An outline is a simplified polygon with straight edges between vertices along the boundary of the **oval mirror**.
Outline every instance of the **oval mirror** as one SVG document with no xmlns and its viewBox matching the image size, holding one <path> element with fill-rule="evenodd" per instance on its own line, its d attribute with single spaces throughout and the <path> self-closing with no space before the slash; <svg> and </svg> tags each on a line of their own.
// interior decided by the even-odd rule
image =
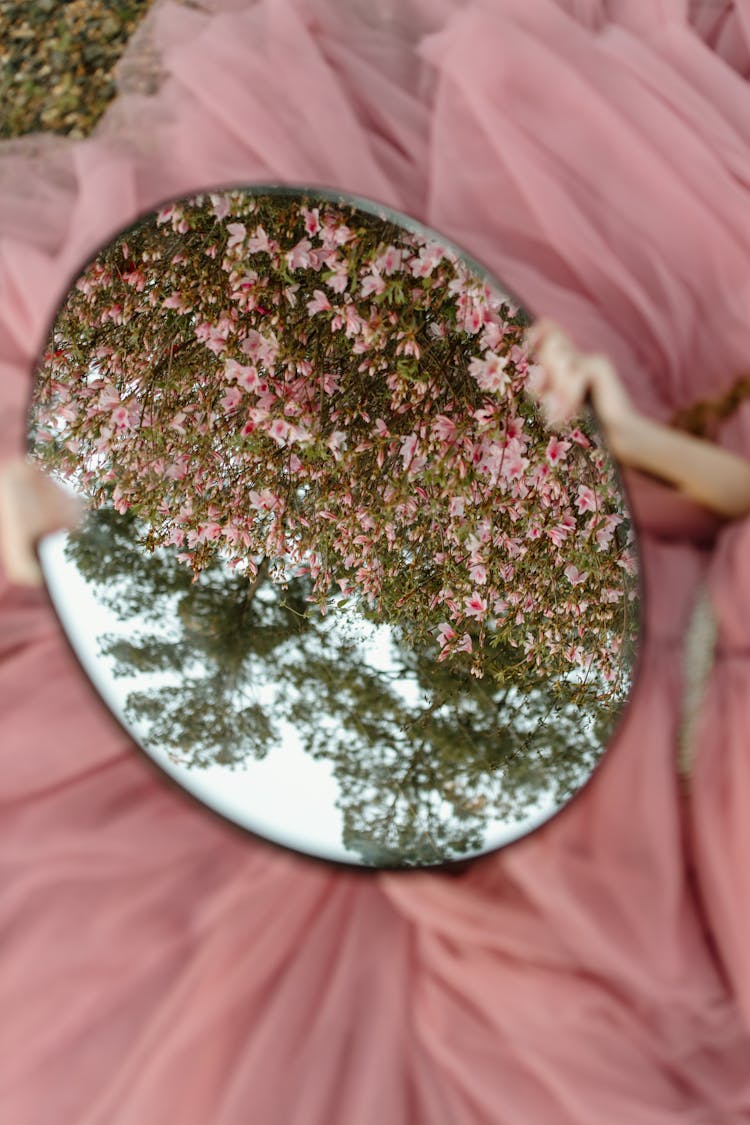
<svg viewBox="0 0 750 1125">
<path fill-rule="evenodd" d="M 35 381 L 29 428 L 30 455 L 87 500 L 87 517 L 76 533 L 48 538 L 39 551 L 50 595 L 76 655 L 107 704 L 150 758 L 195 798 L 255 835 L 311 856 L 361 867 L 421 867 L 464 861 L 517 840 L 551 818 L 585 785 L 612 736 L 630 691 L 639 627 L 639 583 L 634 536 L 618 474 L 590 414 L 550 431 L 529 392 L 540 373 L 523 348 L 528 315 L 498 281 L 437 233 L 368 201 L 325 191 L 264 186 L 221 191 L 171 203 L 124 231 L 83 268 L 54 321 Z"/>
</svg>

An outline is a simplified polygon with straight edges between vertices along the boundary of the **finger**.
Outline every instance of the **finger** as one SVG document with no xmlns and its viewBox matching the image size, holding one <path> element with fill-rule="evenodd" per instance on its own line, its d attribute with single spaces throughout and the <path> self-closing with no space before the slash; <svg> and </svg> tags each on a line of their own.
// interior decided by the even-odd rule
<svg viewBox="0 0 750 1125">
<path fill-rule="evenodd" d="M 551 424 L 559 426 L 571 421 L 575 416 L 581 413 L 585 400 L 588 388 L 588 383 L 583 373 L 576 369 L 562 387 L 559 384 L 546 395 L 543 406 Z"/>
<path fill-rule="evenodd" d="M 10 474 L 4 472 L 0 477 L 0 564 L 8 580 L 13 584 L 25 586 L 42 586 L 43 576 L 33 549 L 33 542 L 27 534 L 18 500 L 18 494 Z"/>
<path fill-rule="evenodd" d="M 546 354 L 552 357 L 559 353 L 577 357 L 579 353 L 567 332 L 554 321 L 544 319 L 537 322 L 532 326 L 530 340 L 532 349 L 539 358 Z"/>
<path fill-rule="evenodd" d="M 85 511 L 84 502 L 78 497 L 70 494 L 48 477 L 36 466 L 24 461 L 8 463 L 0 473 L 0 563 L 11 581 L 19 585 L 38 586 L 43 584 L 43 575 L 35 553 L 35 547 L 43 537 L 53 532 L 73 528 L 79 524 Z"/>
<path fill-rule="evenodd" d="M 558 331 L 559 329 L 556 323 L 546 318 L 541 318 L 528 328 L 526 332 L 525 339 L 527 347 L 530 351 L 535 351 L 548 336 L 552 332 Z"/>
</svg>

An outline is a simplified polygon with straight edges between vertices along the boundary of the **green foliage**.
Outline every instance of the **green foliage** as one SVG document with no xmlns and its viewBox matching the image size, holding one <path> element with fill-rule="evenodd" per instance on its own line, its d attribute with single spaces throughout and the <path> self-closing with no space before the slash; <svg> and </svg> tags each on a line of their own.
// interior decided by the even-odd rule
<svg viewBox="0 0 750 1125">
<path fill-rule="evenodd" d="M 364 863 L 407 866 L 453 859 L 481 850 L 487 820 L 500 817 L 520 824 L 542 795 L 560 805 L 577 791 L 597 761 L 603 744 L 586 731 L 593 723 L 600 733 L 614 717 L 606 704 L 576 684 L 542 682 L 525 664 L 519 670 L 517 652 L 501 644 L 492 651 L 491 675 L 480 681 L 464 670 L 436 663 L 434 649 L 412 647 L 393 630 L 392 668 L 385 672 L 363 659 L 356 622 L 347 630 L 335 613 L 324 618 L 310 601 L 310 580 L 294 579 L 283 592 L 268 580 L 268 566 L 261 568 L 253 585 L 216 563 L 193 582 L 170 550 L 142 551 L 143 529 L 132 515 L 102 509 L 91 513 L 82 529 L 70 539 L 65 554 L 123 622 L 139 618 L 130 637 L 105 636 L 100 645 L 116 676 L 143 677 L 147 686 L 130 691 L 125 714 L 148 748 L 166 750 L 189 770 L 218 765 L 236 769 L 266 756 L 283 738 L 282 722 L 293 722 L 309 755 L 331 763 L 339 788 L 339 804 L 344 820 L 343 844 L 358 849 Z M 274 704 L 260 704 L 257 688 L 274 683 Z M 169 685 L 147 685 L 152 674 L 172 673 Z"/>
</svg>

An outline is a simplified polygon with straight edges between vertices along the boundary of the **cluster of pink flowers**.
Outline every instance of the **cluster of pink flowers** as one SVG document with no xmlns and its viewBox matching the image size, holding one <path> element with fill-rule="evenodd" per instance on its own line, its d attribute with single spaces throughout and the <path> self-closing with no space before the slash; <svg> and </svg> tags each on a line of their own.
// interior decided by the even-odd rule
<svg viewBox="0 0 750 1125">
<path fill-rule="evenodd" d="M 415 637 L 437 639 L 442 660 L 466 652 L 479 676 L 488 646 L 505 640 L 544 675 L 576 664 L 614 687 L 622 681 L 621 650 L 624 633 L 635 630 L 635 556 L 614 473 L 597 434 L 583 422 L 551 434 L 526 390 L 538 374 L 523 345 L 524 314 L 446 247 L 341 204 L 230 192 L 172 205 L 109 247 L 86 269 L 58 318 L 39 378 L 35 403 L 36 457 L 78 480 L 93 502 L 133 510 L 149 525 L 149 547 L 172 545 L 197 573 L 217 551 L 231 567 L 254 574 L 261 557 L 270 556 L 277 581 L 307 572 L 322 605 L 336 588 Z"/>
</svg>

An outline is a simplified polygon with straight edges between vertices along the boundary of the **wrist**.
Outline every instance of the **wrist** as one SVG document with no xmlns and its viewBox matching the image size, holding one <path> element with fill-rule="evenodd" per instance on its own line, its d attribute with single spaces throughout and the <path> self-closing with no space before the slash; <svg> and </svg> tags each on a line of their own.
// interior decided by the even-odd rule
<svg viewBox="0 0 750 1125">
<path fill-rule="evenodd" d="M 635 409 L 622 407 L 609 417 L 598 417 L 606 439 L 609 452 L 619 461 L 625 464 L 630 464 L 637 444 L 637 434 L 645 420 Z"/>
</svg>

